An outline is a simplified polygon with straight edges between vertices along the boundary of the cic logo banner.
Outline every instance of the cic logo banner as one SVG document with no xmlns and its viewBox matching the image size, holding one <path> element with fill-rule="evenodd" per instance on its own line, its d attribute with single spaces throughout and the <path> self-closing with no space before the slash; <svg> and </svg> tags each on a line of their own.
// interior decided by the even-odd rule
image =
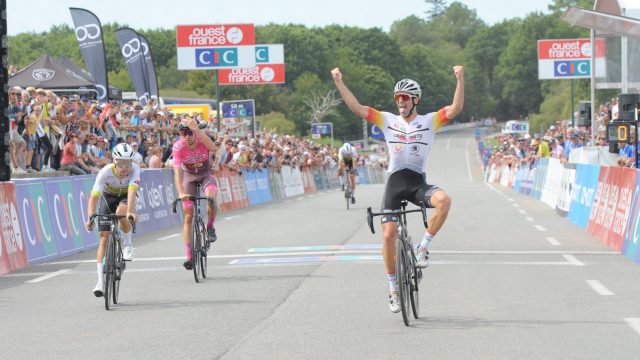
<svg viewBox="0 0 640 360">
<path fill-rule="evenodd" d="M 590 76 L 590 61 L 586 60 L 567 60 L 563 61 L 554 61 L 554 75 L 557 77 Z"/>
</svg>

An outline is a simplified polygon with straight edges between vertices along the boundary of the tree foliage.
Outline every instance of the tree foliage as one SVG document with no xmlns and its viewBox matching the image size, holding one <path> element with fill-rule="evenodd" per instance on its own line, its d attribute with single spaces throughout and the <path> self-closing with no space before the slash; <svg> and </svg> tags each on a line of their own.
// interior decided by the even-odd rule
<svg viewBox="0 0 640 360">
<path fill-rule="evenodd" d="M 489 26 L 478 18 L 476 11 L 459 2 L 448 4 L 443 0 L 425 0 L 425 16 L 409 16 L 393 23 L 388 33 L 378 28 L 366 29 L 336 25 L 314 28 L 291 24 L 280 25 L 272 24 L 256 27 L 256 44 L 284 44 L 286 76 L 286 84 L 247 86 L 221 86 L 219 95 L 215 93 L 215 71 L 177 71 L 175 29 L 149 29 L 139 31 L 149 40 L 161 90 L 193 92 L 214 99 L 218 96 L 221 100 L 254 99 L 258 116 L 282 129 L 306 135 L 311 117 L 307 103 L 314 94 L 321 96 L 335 89 L 329 70 L 340 66 L 346 83 L 362 104 L 392 112 L 396 111 L 392 91 L 394 83 L 404 77 L 419 81 L 424 91 L 418 108 L 420 113 L 434 111 L 451 103 L 455 85 L 452 67 L 457 64 L 465 65 L 465 108 L 456 120 L 462 122 L 487 116 L 493 116 L 503 119 L 541 114 L 542 122 L 555 121 L 557 117 L 571 117 L 567 82 L 537 80 L 537 40 L 552 38 L 579 38 L 588 36 L 588 30 L 571 26 L 559 18 L 570 5 L 592 8 L 591 0 L 554 0 L 549 7 L 550 14 L 532 13 L 521 19 L 513 19 Z M 65 56 L 85 68 L 72 27 L 63 24 L 52 27 L 47 33 L 24 33 L 8 37 L 9 63 L 23 68 L 46 52 L 54 57 Z M 103 25 L 109 83 L 128 91 L 133 90 L 115 35 L 117 29 L 127 25 L 112 23 Z M 321 120 L 334 122 L 335 138 L 351 140 L 362 137 L 362 121 L 341 104 Z M 588 81 L 575 81 L 575 102 L 588 97 Z"/>
</svg>

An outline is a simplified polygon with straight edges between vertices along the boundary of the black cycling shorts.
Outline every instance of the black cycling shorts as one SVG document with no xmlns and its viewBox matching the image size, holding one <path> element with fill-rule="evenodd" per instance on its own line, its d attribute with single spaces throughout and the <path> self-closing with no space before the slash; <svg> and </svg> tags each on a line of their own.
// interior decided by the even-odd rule
<svg viewBox="0 0 640 360">
<path fill-rule="evenodd" d="M 406 200 L 418 206 L 423 202 L 427 208 L 434 208 L 430 202 L 432 194 L 441 189 L 437 186 L 427 184 L 424 175 L 408 169 L 402 169 L 390 175 L 386 184 L 384 196 L 382 202 L 382 212 L 400 210 L 402 200 Z M 382 216 L 382 223 L 394 221 L 397 222 L 398 216 Z"/>
<path fill-rule="evenodd" d="M 353 165 L 353 158 L 343 158 L 343 161 L 347 170 L 352 170 L 354 168 Z"/>
<path fill-rule="evenodd" d="M 128 193 L 121 196 L 112 195 L 106 192 L 102 194 L 97 214 L 108 215 L 115 214 L 116 210 L 119 205 L 128 205 Z M 98 231 L 110 231 L 110 227 L 111 221 L 105 218 L 99 218 L 98 223 Z"/>
</svg>

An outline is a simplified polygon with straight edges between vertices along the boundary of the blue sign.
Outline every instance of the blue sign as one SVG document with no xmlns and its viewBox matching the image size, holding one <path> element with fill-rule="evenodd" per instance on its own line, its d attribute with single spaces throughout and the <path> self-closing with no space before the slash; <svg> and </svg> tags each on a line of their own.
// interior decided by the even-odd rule
<svg viewBox="0 0 640 360">
<path fill-rule="evenodd" d="M 223 118 L 254 117 L 254 105 L 253 100 L 242 100 L 240 101 L 234 101 L 222 102 L 221 106 L 222 110 Z"/>
<path fill-rule="evenodd" d="M 269 47 L 267 46 L 256 46 L 255 49 L 256 58 L 256 62 L 257 64 L 264 63 L 269 63 Z"/>
<path fill-rule="evenodd" d="M 233 48 L 217 47 L 215 48 L 198 48 L 195 50 L 196 62 L 196 67 L 210 68 L 211 67 L 221 67 L 238 66 L 238 48 Z"/>
<path fill-rule="evenodd" d="M 331 135 L 332 133 L 332 123 L 312 123 L 311 133 L 317 135 L 323 136 L 324 135 Z"/>
<path fill-rule="evenodd" d="M 371 125 L 371 138 L 376 139 L 385 139 L 384 135 L 381 129 L 378 127 L 374 125 Z"/>
<path fill-rule="evenodd" d="M 582 76 L 590 76 L 590 60 L 564 60 L 562 61 L 554 61 L 554 76 L 559 77 Z"/>
</svg>

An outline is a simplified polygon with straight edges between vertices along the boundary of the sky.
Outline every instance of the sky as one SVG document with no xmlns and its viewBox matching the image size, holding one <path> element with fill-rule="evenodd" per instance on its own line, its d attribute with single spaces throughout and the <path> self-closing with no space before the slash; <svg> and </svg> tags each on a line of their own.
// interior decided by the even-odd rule
<svg viewBox="0 0 640 360">
<path fill-rule="evenodd" d="M 83 8 L 92 11 L 103 24 L 116 22 L 121 25 L 126 25 L 136 30 L 143 30 L 163 28 L 173 28 L 177 25 L 198 24 L 218 24 L 251 23 L 257 25 L 274 24 L 300 24 L 310 27 L 322 27 L 333 24 L 366 28 L 376 27 L 388 31 L 393 22 L 413 15 L 424 17 L 428 7 L 424 0 L 234 0 L 230 1 L 208 0 L 180 0 L 176 1 L 156 0 L 105 0 L 101 1 L 73 0 L 7 0 L 7 13 L 8 35 L 14 35 L 25 32 L 46 32 L 54 25 L 66 24 L 73 27 L 68 7 Z M 553 0 L 529 0 L 525 1 L 503 0 L 457 0 L 471 9 L 475 9 L 479 18 L 492 25 L 505 19 L 522 18 L 532 12 L 548 13 L 547 7 Z"/>
</svg>

